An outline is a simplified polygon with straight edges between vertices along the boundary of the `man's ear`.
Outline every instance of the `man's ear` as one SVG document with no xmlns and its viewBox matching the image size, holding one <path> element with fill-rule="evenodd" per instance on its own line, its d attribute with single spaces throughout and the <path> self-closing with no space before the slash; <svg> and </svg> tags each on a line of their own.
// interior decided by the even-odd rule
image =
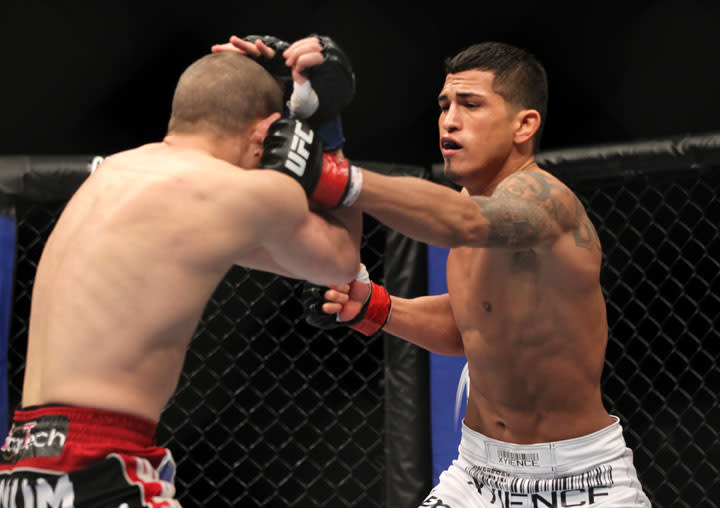
<svg viewBox="0 0 720 508">
<path fill-rule="evenodd" d="M 281 118 L 281 114 L 276 112 L 264 118 L 259 119 L 254 123 L 250 137 L 251 143 L 262 145 L 264 141 L 270 126 L 276 121 Z"/>
<path fill-rule="evenodd" d="M 536 109 L 525 109 L 517 112 L 516 115 L 516 126 L 514 138 L 514 142 L 517 144 L 522 144 L 533 138 L 539 129 L 542 121 L 540 114 Z"/>
</svg>

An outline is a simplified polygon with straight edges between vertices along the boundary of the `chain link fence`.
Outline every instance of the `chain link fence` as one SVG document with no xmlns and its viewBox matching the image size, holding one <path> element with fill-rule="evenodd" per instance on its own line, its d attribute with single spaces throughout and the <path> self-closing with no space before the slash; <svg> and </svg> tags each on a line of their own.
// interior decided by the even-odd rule
<svg viewBox="0 0 720 508">
<path fill-rule="evenodd" d="M 298 281 L 235 267 L 216 290 L 192 342 L 178 390 L 163 415 L 158 440 L 172 449 L 178 462 L 178 494 L 185 507 L 383 507 L 393 484 L 386 481 L 386 431 L 387 336 L 365 337 L 345 329 L 321 331 L 308 326 L 302 319 Z M 597 227 L 605 252 L 602 280 L 607 299 L 610 335 L 603 381 L 606 407 L 621 418 L 642 483 L 657 508 L 720 507 L 720 372 L 716 361 L 720 358 L 718 276 L 720 265 L 720 170 L 679 165 L 669 172 L 628 172 L 609 165 L 600 173 L 569 173 L 562 178 L 576 191 Z M 41 249 L 65 202 L 40 203 L 20 200 L 16 204 L 18 236 L 14 299 L 8 360 L 11 408 L 20 401 L 32 284 Z M 383 284 L 386 264 L 408 262 L 393 259 L 385 244 L 387 229 L 366 216 L 363 258 L 373 278 Z"/>
<path fill-rule="evenodd" d="M 606 407 L 621 417 L 628 443 L 634 449 L 636 468 L 655 507 L 720 507 L 720 390 L 718 318 L 720 311 L 718 288 L 720 268 L 720 201 L 720 171 L 704 171 L 682 168 L 675 172 L 641 175 L 580 183 L 575 186 L 598 229 L 605 253 L 602 281 L 606 294 L 610 332 L 603 383 Z"/>
<path fill-rule="evenodd" d="M 227 274 L 210 300 L 189 349 L 178 389 L 166 408 L 158 430 L 158 442 L 173 451 L 177 464 L 178 499 L 187 507 L 333 507 L 377 506 L 384 494 L 385 460 L 383 445 L 384 407 L 383 334 L 369 338 L 348 329 L 319 330 L 305 323 L 300 299 L 301 282 L 236 266 Z M 18 244 L 14 310 L 11 320 L 9 385 L 11 408 L 20 402 L 32 284 L 42 247 L 63 205 L 17 203 Z M 361 256 L 373 279 L 382 284 L 386 228 L 366 216 Z"/>
</svg>

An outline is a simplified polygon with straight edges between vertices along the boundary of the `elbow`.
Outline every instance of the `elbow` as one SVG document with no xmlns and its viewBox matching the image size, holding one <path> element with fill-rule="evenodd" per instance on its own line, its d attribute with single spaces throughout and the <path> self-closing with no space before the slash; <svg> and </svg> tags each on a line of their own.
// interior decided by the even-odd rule
<svg viewBox="0 0 720 508">
<path fill-rule="evenodd" d="M 443 344 L 438 347 L 429 350 L 433 353 L 442 356 L 465 356 L 465 351 L 461 344 L 459 347 L 453 345 Z"/>
<path fill-rule="evenodd" d="M 480 207 L 474 205 L 472 206 L 465 206 L 451 214 L 450 219 L 445 225 L 447 246 L 451 248 L 467 246 L 478 246 L 483 244 L 487 239 L 490 233 L 490 223 L 487 217 L 481 213 Z"/>
<path fill-rule="evenodd" d="M 359 253 L 360 252 L 354 251 L 352 255 L 348 256 L 348 258 L 343 260 L 342 266 L 343 276 L 343 281 L 348 282 L 353 280 L 357 277 L 360 270 L 361 261 Z"/>
<path fill-rule="evenodd" d="M 436 353 L 445 356 L 465 356 L 465 352 L 463 344 L 461 340 L 455 340 L 453 341 L 449 341 L 443 345 L 442 351 L 436 351 Z"/>
<path fill-rule="evenodd" d="M 448 356 L 465 356 L 465 352 L 463 340 L 462 335 L 455 325 L 446 343 L 448 346 L 448 352 L 445 354 Z"/>
<path fill-rule="evenodd" d="M 348 249 L 347 252 L 342 252 L 336 259 L 333 271 L 331 284 L 345 284 L 355 279 L 360 269 L 361 260 L 359 252 L 354 249 Z"/>
<path fill-rule="evenodd" d="M 451 228 L 447 240 L 447 244 L 442 247 L 456 248 L 457 247 L 481 245 L 488 237 L 488 230 L 487 225 L 479 225 L 470 221 L 463 221 Z"/>
<path fill-rule="evenodd" d="M 453 329 L 446 332 L 447 333 L 438 332 L 436 337 L 440 338 L 428 349 L 433 353 L 444 356 L 465 356 L 465 351 L 464 346 L 460 332 L 455 328 L 454 323 L 449 326 Z"/>
</svg>

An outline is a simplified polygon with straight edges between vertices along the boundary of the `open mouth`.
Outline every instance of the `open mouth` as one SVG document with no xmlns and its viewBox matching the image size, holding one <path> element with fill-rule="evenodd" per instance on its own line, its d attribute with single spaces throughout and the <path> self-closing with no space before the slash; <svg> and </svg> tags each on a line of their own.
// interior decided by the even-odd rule
<svg viewBox="0 0 720 508">
<path fill-rule="evenodd" d="M 445 139 L 446 140 L 442 140 L 441 145 L 442 149 L 451 150 L 455 150 L 460 149 L 463 147 L 461 145 L 454 141 L 453 140 Z"/>
</svg>

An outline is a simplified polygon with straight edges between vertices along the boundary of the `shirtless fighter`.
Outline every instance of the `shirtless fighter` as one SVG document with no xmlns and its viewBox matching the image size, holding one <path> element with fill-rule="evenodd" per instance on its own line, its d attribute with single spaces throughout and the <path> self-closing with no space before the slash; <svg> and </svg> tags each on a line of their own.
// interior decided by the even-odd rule
<svg viewBox="0 0 720 508">
<path fill-rule="evenodd" d="M 7 507 L 178 507 L 173 483 L 174 465 L 170 452 L 153 443 L 157 422 L 179 379 L 187 347 L 210 296 L 229 269 L 235 264 L 326 284 L 350 280 L 359 271 L 360 210 L 331 207 L 352 202 L 346 195 L 350 173 L 324 154 L 313 131 L 299 119 L 280 119 L 283 103 L 281 86 L 254 59 L 228 52 L 204 56 L 188 67 L 177 82 L 167 134 L 162 141 L 108 156 L 70 199 L 48 240 L 38 266 L 33 291 L 22 408 L 17 411 L 0 457 L 0 498 Z M 310 211 L 308 197 L 329 208 L 323 216 Z"/>
<path fill-rule="evenodd" d="M 470 386 L 458 455 L 421 506 L 460 508 L 473 507 L 650 507 L 641 487 L 618 418 L 607 413 L 601 397 L 601 377 L 608 334 L 605 303 L 599 280 L 602 253 L 599 238 L 580 201 L 568 187 L 536 164 L 535 156 L 547 102 L 546 71 L 533 56 L 516 47 L 498 43 L 485 43 L 471 46 L 446 62 L 446 79 L 439 97 L 439 133 L 445 176 L 463 188 L 461 192 L 417 178 L 379 175 L 365 170 L 363 188 L 355 205 L 392 228 L 420 241 L 451 248 L 447 263 L 447 294 L 407 299 L 389 296 L 383 288 L 366 279 L 328 289 L 308 284 L 304 291 L 308 321 L 324 328 L 345 323 L 368 335 L 381 329 L 439 354 L 467 357 Z"/>
</svg>

